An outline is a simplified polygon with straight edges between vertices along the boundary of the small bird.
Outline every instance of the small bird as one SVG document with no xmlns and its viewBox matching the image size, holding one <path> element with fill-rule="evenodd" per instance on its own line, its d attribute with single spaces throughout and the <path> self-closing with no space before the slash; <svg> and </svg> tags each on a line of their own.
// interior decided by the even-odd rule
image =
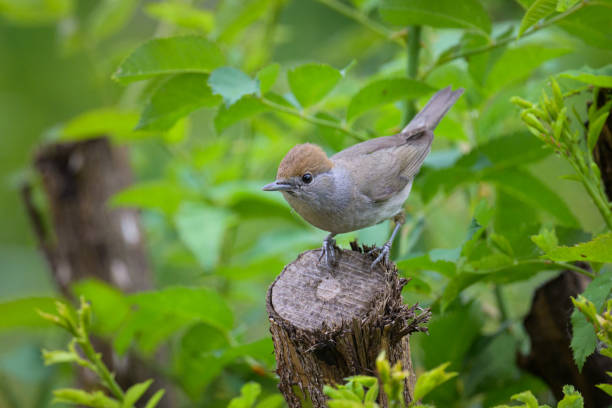
<svg viewBox="0 0 612 408">
<path fill-rule="evenodd" d="M 387 219 L 394 219 L 395 227 L 388 241 L 379 249 L 380 253 L 372 264 L 372 269 L 383 260 L 388 263 L 390 250 L 395 237 L 405 220 L 403 206 L 409 195 L 414 178 L 430 150 L 434 135 L 433 131 L 444 116 L 464 91 L 461 87 L 455 91 L 448 87 L 437 92 L 403 130 L 396 135 L 376 138 L 357 144 L 328 157 L 321 147 L 308 143 L 294 146 L 281 161 L 275 181 L 262 187 L 264 191 L 280 191 L 293 209 L 312 225 L 329 233 L 323 242 L 320 260 L 324 256 L 329 267 L 335 264 L 335 235 L 357 230 L 377 224 Z"/>
</svg>

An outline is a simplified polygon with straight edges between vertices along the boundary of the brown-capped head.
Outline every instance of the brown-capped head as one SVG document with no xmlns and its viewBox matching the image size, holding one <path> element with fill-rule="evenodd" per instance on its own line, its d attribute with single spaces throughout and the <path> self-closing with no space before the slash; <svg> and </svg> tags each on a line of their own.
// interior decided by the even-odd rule
<svg viewBox="0 0 612 408">
<path fill-rule="evenodd" d="M 298 180 L 305 179 L 302 181 L 308 184 L 308 174 L 313 178 L 332 169 L 333 164 L 324 151 L 319 146 L 309 143 L 294 146 L 286 155 L 281 162 L 279 166 L 275 182 L 264 186 L 264 191 L 279 191 L 288 190 L 292 188 Z"/>
</svg>

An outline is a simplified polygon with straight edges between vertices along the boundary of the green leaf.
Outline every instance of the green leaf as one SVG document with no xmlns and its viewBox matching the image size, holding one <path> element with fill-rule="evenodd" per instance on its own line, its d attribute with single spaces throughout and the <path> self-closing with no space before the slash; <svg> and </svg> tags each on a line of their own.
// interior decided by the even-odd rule
<svg viewBox="0 0 612 408">
<path fill-rule="evenodd" d="M 570 385 L 565 385 L 563 388 L 564 398 L 558 403 L 557 408 L 584 408 L 584 402 L 582 397 L 580 393 L 574 389 L 574 387 Z"/>
<path fill-rule="evenodd" d="M 414 400 L 419 401 L 435 388 L 452 378 L 458 375 L 456 372 L 446 372 L 445 370 L 449 365 L 451 363 L 445 363 L 438 366 L 419 375 L 414 390 Z"/>
<path fill-rule="evenodd" d="M 416 99 L 434 91 L 435 89 L 424 83 L 416 80 L 405 78 L 389 78 L 375 81 L 367 85 L 359 91 L 352 97 L 347 110 L 347 120 L 349 121 L 374 108 L 400 100 Z"/>
<path fill-rule="evenodd" d="M 5 330 L 13 330 L 17 328 L 30 327 L 34 328 L 43 327 L 49 327 L 49 323 L 38 315 L 37 310 L 49 313 L 54 313 L 55 309 L 55 302 L 59 299 L 48 297 L 28 297 L 19 299 L 1 302 L 0 307 L 0 331 Z"/>
<path fill-rule="evenodd" d="M 272 87 L 276 81 L 280 69 L 280 65 L 277 63 L 273 63 L 263 68 L 257 73 L 256 77 L 259 82 L 260 91 L 262 95 L 265 95 Z"/>
<path fill-rule="evenodd" d="M 152 180 L 134 184 L 124 189 L 117 193 L 111 198 L 110 203 L 113 207 L 132 207 L 151 210 L 158 210 L 167 215 L 174 215 L 182 202 L 191 199 L 197 198 L 197 195 L 193 191 L 183 188 L 179 184 L 164 180 Z"/>
<path fill-rule="evenodd" d="M 524 391 L 524 392 L 517 394 L 513 395 L 510 399 L 518 401 L 525 403 L 526 407 L 529 408 L 539 408 L 539 405 L 537 400 L 531 391 Z"/>
<path fill-rule="evenodd" d="M 485 88 L 489 93 L 493 93 L 501 89 L 510 84 L 520 80 L 528 76 L 537 68 L 545 62 L 552 59 L 557 58 L 571 51 L 571 49 L 565 48 L 552 48 L 546 45 L 528 44 L 512 48 L 508 48 L 492 67 L 485 83 Z"/>
<path fill-rule="evenodd" d="M 258 383 L 250 382 L 241 387 L 241 396 L 232 399 L 228 405 L 228 408 L 251 408 L 254 404 L 257 398 L 261 392 L 261 387 Z"/>
<path fill-rule="evenodd" d="M 598 116 L 592 121 L 589 122 L 587 141 L 588 149 L 589 152 L 592 152 L 597 142 L 603 128 L 610 113 L 609 109 L 612 103 L 609 103 L 605 105 L 606 110 Z"/>
<path fill-rule="evenodd" d="M 207 85 L 208 75 L 204 74 L 180 74 L 170 78 L 162 84 L 155 92 L 145 106 L 137 126 L 137 129 L 166 131 L 172 128 L 179 119 L 200 108 L 218 106 L 221 102 L 221 98 L 217 95 L 213 95 L 211 88 Z"/>
<path fill-rule="evenodd" d="M 566 11 L 577 4 L 580 0 L 558 0 L 557 2 L 556 11 L 560 12 L 564 12 Z"/>
<path fill-rule="evenodd" d="M 71 288 L 76 298 L 83 297 L 91 303 L 94 317 L 93 322 L 93 326 L 96 333 L 106 335 L 111 335 L 116 332 L 129 314 L 129 303 L 125 298 L 123 293 L 118 289 L 104 282 L 91 279 L 93 280 L 81 280 L 72 285 Z"/>
<path fill-rule="evenodd" d="M 216 266 L 219 261 L 221 246 L 224 235 L 226 229 L 232 221 L 233 217 L 229 211 L 219 208 L 209 206 L 202 203 L 192 202 L 185 202 L 180 207 L 174 218 L 178 233 L 180 238 L 196 257 L 202 267 L 208 270 Z"/>
<path fill-rule="evenodd" d="M 580 371 L 581 370 L 587 357 L 593 353 L 597 344 L 597 338 L 592 325 L 579 310 L 575 309 L 571 316 L 572 328 L 572 338 L 570 346 L 572 348 L 574 359 Z M 612 268 L 600 273 L 588 286 L 582 295 L 593 303 L 598 310 L 602 307 L 612 288 Z"/>
<path fill-rule="evenodd" d="M 292 92 L 302 107 L 305 108 L 320 101 L 335 87 L 342 77 L 341 73 L 337 69 L 325 64 L 304 64 L 289 71 L 287 74 L 289 85 Z"/>
<path fill-rule="evenodd" d="M 598 87 L 612 88 L 612 65 L 608 65 L 597 69 L 593 69 L 586 66 L 578 70 L 572 70 L 561 72 L 558 76 L 572 79 Z"/>
<path fill-rule="evenodd" d="M 255 405 L 255 408 L 281 408 L 285 403 L 283 396 L 279 394 L 275 394 L 262 399 L 260 402 Z"/>
<path fill-rule="evenodd" d="M 88 392 L 77 389 L 58 389 L 53 391 L 54 398 L 53 403 L 65 403 L 85 406 L 95 408 L 120 408 L 120 403 L 114 399 L 106 396 L 102 391 Z"/>
<path fill-rule="evenodd" d="M 599 262 L 606 263 L 612 262 L 612 236 L 612 232 L 597 235 L 593 240 L 575 245 L 570 247 L 566 246 L 552 246 L 548 241 L 544 243 L 538 236 L 534 241 L 545 253 L 545 257 L 554 261 L 562 262 L 579 261 Z"/>
<path fill-rule="evenodd" d="M 438 0 L 434 2 L 423 0 L 413 0 L 409 1 L 401 0 L 383 0 L 380 9 L 381 17 L 386 21 L 392 24 L 400 26 L 417 25 L 428 25 L 433 27 L 448 28 L 464 28 L 474 30 L 486 35 L 491 31 L 491 21 L 485 9 L 479 0 L 464 0 L 460 1 L 448 0 Z"/>
<path fill-rule="evenodd" d="M 612 384 L 598 384 L 595 386 L 599 388 L 609 395 L 612 396 Z M 579 406 L 582 407 L 582 406 L 583 405 Z"/>
<path fill-rule="evenodd" d="M 547 17 L 555 11 L 557 6 L 557 0 L 535 0 L 527 10 L 521 22 L 518 33 L 517 38 L 520 38 L 525 31 L 532 26 L 538 22 L 538 21 Z"/>
<path fill-rule="evenodd" d="M 42 354 L 45 365 L 49 365 L 63 363 L 71 363 L 75 362 L 79 360 L 79 356 L 74 353 L 75 352 L 69 351 L 58 350 L 50 351 L 42 349 Z"/>
<path fill-rule="evenodd" d="M 258 98 L 249 95 L 242 98 L 232 105 L 228 107 L 224 105 L 220 107 L 214 120 L 215 128 L 218 133 L 222 133 L 226 129 L 240 121 L 270 110 L 271 109 L 267 106 Z"/>
<path fill-rule="evenodd" d="M 147 14 L 164 22 L 170 23 L 180 27 L 199 30 L 205 33 L 210 32 L 214 26 L 214 15 L 209 11 L 198 8 L 185 3 L 167 1 L 163 2 L 146 4 L 145 10 Z"/>
<path fill-rule="evenodd" d="M 224 64 L 225 59 L 218 46 L 202 37 L 194 36 L 176 36 L 178 37 L 160 38 L 154 39 L 144 43 L 131 53 L 121 64 L 112 78 L 122 83 L 126 83 L 163 75 L 191 72 L 192 73 L 209 73 Z"/>
<path fill-rule="evenodd" d="M 31 0 L 27 1 L 21 0 L 0 0 L 0 15 L 9 20 L 16 23 L 29 25 L 38 24 L 44 24 L 57 21 L 70 15 L 74 8 L 74 0 Z"/>
<path fill-rule="evenodd" d="M 560 224 L 572 227 L 579 225 L 578 221 L 574 215 L 562 199 L 558 195 L 542 182 L 533 176 L 528 172 L 519 168 L 496 171 L 488 173 L 484 176 L 484 180 L 490 181 L 496 184 L 498 188 L 535 208 L 548 213 L 555 217 Z"/>
<path fill-rule="evenodd" d="M 96 6 L 90 15 L 85 26 L 88 38 L 92 41 L 98 42 L 103 39 L 107 38 L 121 30 L 134 14 L 138 5 L 138 0 L 101 0 Z"/>
<path fill-rule="evenodd" d="M 238 34 L 254 23 L 261 20 L 263 15 L 268 11 L 272 9 L 271 0 L 245 0 L 247 1 L 221 3 L 221 8 L 217 14 L 218 15 L 219 31 L 218 35 L 219 41 L 227 43 L 233 41 Z"/>
<path fill-rule="evenodd" d="M 612 9 L 608 0 L 599 2 L 590 2 L 585 6 L 560 21 L 557 25 L 574 36 L 581 39 L 585 43 L 595 47 L 606 49 L 612 49 L 612 27 L 609 23 L 612 18 Z"/>
<path fill-rule="evenodd" d="M 212 90 L 214 94 L 222 96 L 226 106 L 230 106 L 245 95 L 252 95 L 259 92 L 259 88 L 258 81 L 251 78 L 243 72 L 233 67 L 222 67 L 213 71 L 208 80 L 208 84 Z"/>
<path fill-rule="evenodd" d="M 166 390 L 160 389 L 150 398 L 144 408 L 155 408 L 163 396 Z"/>
<path fill-rule="evenodd" d="M 60 131 L 60 140 L 82 140 L 94 137 L 107 136 L 120 141 L 132 140 L 139 139 L 150 134 L 143 132 L 135 132 L 134 129 L 138 121 L 138 114 L 135 112 L 122 110 L 115 108 L 101 108 L 86 112 L 72 119 L 64 125 Z"/>
<path fill-rule="evenodd" d="M 150 380 L 132 385 L 125 393 L 124 399 L 121 408 L 132 408 L 147 390 L 150 386 L 154 380 Z"/>
</svg>

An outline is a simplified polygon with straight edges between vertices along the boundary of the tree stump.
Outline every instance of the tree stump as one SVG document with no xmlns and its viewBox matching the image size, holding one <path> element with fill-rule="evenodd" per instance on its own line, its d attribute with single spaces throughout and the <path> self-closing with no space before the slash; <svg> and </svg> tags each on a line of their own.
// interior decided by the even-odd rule
<svg viewBox="0 0 612 408">
<path fill-rule="evenodd" d="M 418 306 L 409 307 L 402 302 L 401 290 L 408 280 L 398 277 L 396 265 L 377 265 L 374 270 L 369 269 L 374 257 L 366 253 L 370 248 L 359 248 L 355 243 L 351 243 L 353 250 L 337 250 L 338 265 L 331 269 L 323 262 L 319 263 L 320 250 L 312 250 L 300 254 L 297 259 L 286 267 L 269 288 L 267 296 L 267 306 L 277 362 L 277 372 L 280 378 L 279 388 L 290 408 L 306 406 L 325 407 L 327 402 L 322 387 L 327 384 L 343 383 L 344 378 L 353 375 L 375 375 L 375 360 L 381 350 L 385 350 L 388 358 L 392 364 L 399 361 L 410 374 L 405 383 L 405 401 L 412 401 L 415 377 L 412 367 L 408 335 L 413 332 L 426 330 L 422 325 L 429 320 L 430 314 L 428 310 L 417 314 Z M 381 401 L 382 405 L 386 407 L 386 401 Z"/>
</svg>

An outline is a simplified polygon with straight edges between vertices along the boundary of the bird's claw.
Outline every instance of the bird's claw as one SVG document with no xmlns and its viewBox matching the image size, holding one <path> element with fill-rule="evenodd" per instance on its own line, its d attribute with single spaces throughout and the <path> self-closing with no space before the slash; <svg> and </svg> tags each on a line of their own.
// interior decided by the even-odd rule
<svg viewBox="0 0 612 408">
<path fill-rule="evenodd" d="M 371 254 L 377 251 L 381 251 L 380 252 L 378 256 L 372 263 L 370 267 L 372 271 L 378 263 L 383 262 L 383 265 L 387 264 L 388 266 L 389 262 L 389 261 L 391 245 L 388 241 L 380 248 L 375 248 L 367 253 Z"/>
<path fill-rule="evenodd" d="M 336 265 L 335 248 L 336 243 L 334 239 L 324 239 L 319 260 L 319 264 L 324 256 L 329 267 L 333 267 Z"/>
</svg>

